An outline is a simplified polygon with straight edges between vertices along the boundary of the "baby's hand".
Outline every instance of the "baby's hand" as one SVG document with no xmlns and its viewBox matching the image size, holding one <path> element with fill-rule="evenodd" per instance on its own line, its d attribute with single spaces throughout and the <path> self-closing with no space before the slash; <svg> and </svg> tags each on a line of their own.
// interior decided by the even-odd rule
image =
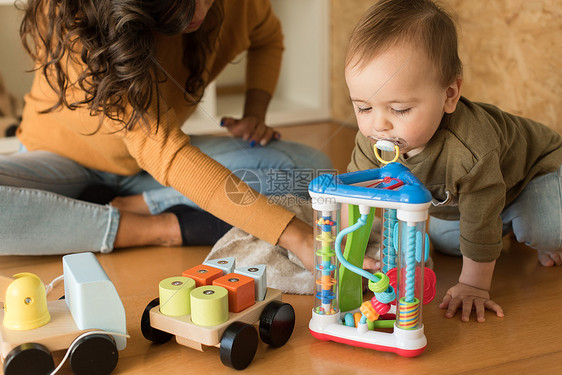
<svg viewBox="0 0 562 375">
<path fill-rule="evenodd" d="M 465 322 L 469 321 L 472 309 L 476 310 L 476 317 L 478 322 L 485 322 L 485 309 L 495 311 L 498 317 L 505 317 L 502 308 L 495 302 L 490 299 L 490 295 L 487 290 L 476 288 L 459 282 L 459 283 L 449 289 L 443 299 L 439 307 L 447 310 L 445 314 L 445 318 L 453 318 L 458 308 L 462 307 L 461 320 Z"/>
</svg>

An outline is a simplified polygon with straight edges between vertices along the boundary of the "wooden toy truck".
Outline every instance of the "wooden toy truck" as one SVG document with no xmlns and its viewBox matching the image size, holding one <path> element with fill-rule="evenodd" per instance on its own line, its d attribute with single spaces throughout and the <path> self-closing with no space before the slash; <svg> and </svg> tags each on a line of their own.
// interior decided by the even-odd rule
<svg viewBox="0 0 562 375">
<path fill-rule="evenodd" d="M 184 272 L 185 278 L 178 278 L 170 282 L 178 286 L 189 278 L 198 278 L 201 272 L 206 279 L 197 280 L 198 287 L 190 291 L 192 310 L 181 315 L 169 315 L 161 305 L 162 294 L 147 305 L 141 319 L 141 330 L 144 337 L 157 344 L 165 343 L 175 335 L 179 344 L 201 351 L 213 346 L 219 347 L 221 360 L 224 365 L 239 370 L 246 368 L 254 358 L 258 345 L 258 335 L 253 324 L 259 321 L 259 335 L 263 342 L 273 347 L 283 346 L 291 336 L 295 322 L 295 314 L 291 305 L 281 302 L 282 291 L 265 286 L 265 265 L 236 269 L 233 273 L 234 258 L 223 258 L 208 262 Z M 229 310 L 219 324 L 201 322 L 195 315 L 206 312 L 197 312 L 193 296 L 198 295 L 212 294 L 219 291 L 214 287 L 230 283 L 239 284 L 244 276 L 253 278 L 256 284 L 252 283 L 252 301 L 251 306 L 234 307 L 235 291 L 227 285 Z M 212 316 L 215 311 L 207 311 Z M 245 299 L 239 296 L 239 300 Z"/>
<path fill-rule="evenodd" d="M 37 276 L 29 273 L 18 274 L 11 278 L 2 277 L 0 281 L 0 299 L 4 299 L 4 307 L 0 312 L 0 351 L 5 375 L 50 374 L 55 368 L 51 352 L 69 348 L 70 367 L 75 374 L 110 374 L 118 362 L 118 350 L 123 350 L 126 345 L 126 322 L 124 308 L 114 286 L 92 252 L 63 256 L 65 298 L 47 302 L 44 286 Z M 29 285 L 38 286 L 34 290 Z"/>
</svg>

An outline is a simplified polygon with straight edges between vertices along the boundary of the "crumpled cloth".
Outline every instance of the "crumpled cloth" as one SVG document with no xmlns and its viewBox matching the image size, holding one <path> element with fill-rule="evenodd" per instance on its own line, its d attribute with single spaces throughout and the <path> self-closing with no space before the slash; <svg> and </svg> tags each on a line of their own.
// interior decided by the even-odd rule
<svg viewBox="0 0 562 375">
<path fill-rule="evenodd" d="M 272 245 L 249 234 L 233 226 L 213 247 L 205 260 L 232 257 L 236 259 L 236 267 L 248 267 L 261 264 L 266 264 L 266 270 L 267 286 L 281 290 L 283 293 L 294 294 L 315 294 L 315 284 L 314 275 L 306 269 L 298 257 L 291 252 L 279 246 Z M 299 219 L 311 225 L 313 221 L 313 211 L 311 202 L 296 198 L 294 199 L 279 199 L 274 201 L 296 214 Z M 379 254 L 380 222 L 376 218 L 365 254 L 376 259 L 380 259 Z"/>
</svg>

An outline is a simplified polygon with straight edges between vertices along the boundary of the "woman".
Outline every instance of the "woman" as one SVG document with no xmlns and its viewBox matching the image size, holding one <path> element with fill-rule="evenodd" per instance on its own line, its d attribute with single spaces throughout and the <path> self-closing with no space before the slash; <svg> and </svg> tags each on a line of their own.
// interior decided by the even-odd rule
<svg viewBox="0 0 562 375">
<path fill-rule="evenodd" d="M 226 161 L 246 160 L 261 173 L 270 167 L 261 155 L 266 151 L 273 152 L 283 168 L 330 168 L 330 163 L 324 155 L 306 147 L 275 140 L 266 147 L 250 147 L 257 143 L 265 146 L 279 135 L 264 124 L 266 110 L 278 77 L 283 46 L 280 24 L 267 1 L 243 0 L 234 2 L 217 0 L 150 1 L 29 0 L 21 29 L 22 40 L 37 64 L 35 80 L 28 95 L 18 136 L 27 151 L 0 159 L 0 196 L 5 224 L 1 225 L 2 252 L 14 254 L 46 254 L 97 250 L 108 253 L 114 248 L 157 244 L 173 246 L 182 244 L 182 231 L 189 231 L 190 224 L 177 209 L 159 214 L 166 204 L 150 210 L 139 205 L 139 194 L 170 187 L 156 195 L 156 200 L 169 201 L 170 196 L 185 196 L 203 210 L 268 242 L 278 244 L 294 252 L 308 268 L 312 268 L 312 229 L 287 210 L 269 203 L 263 195 L 256 195 L 251 203 L 234 200 L 226 186 L 233 181 L 240 194 L 252 194 L 250 188 L 229 170 L 203 152 L 208 145 L 211 150 L 229 149 Z M 250 143 L 224 138 L 189 138 L 180 127 L 192 113 L 203 94 L 204 88 L 232 59 L 246 49 L 249 54 L 243 119 L 224 119 L 224 125 L 236 136 L 241 136 Z M 119 195 L 133 197 L 114 200 L 114 206 L 93 204 L 75 200 L 90 185 L 108 186 Z"/>
</svg>

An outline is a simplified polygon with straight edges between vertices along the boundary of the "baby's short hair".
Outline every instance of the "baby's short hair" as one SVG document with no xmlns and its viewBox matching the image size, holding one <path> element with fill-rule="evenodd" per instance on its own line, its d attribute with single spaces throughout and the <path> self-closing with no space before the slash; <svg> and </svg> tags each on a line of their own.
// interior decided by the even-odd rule
<svg viewBox="0 0 562 375">
<path fill-rule="evenodd" d="M 441 84 L 445 87 L 462 75 L 462 63 L 458 55 L 457 34 L 455 24 L 451 16 L 431 0 L 381 0 L 371 7 L 364 15 L 356 26 L 351 36 L 347 52 L 346 65 L 353 64 L 361 67 L 369 62 L 378 54 L 393 46 L 403 43 L 411 43 L 424 49 L 430 60 L 434 62 L 440 77 Z"/>
</svg>

